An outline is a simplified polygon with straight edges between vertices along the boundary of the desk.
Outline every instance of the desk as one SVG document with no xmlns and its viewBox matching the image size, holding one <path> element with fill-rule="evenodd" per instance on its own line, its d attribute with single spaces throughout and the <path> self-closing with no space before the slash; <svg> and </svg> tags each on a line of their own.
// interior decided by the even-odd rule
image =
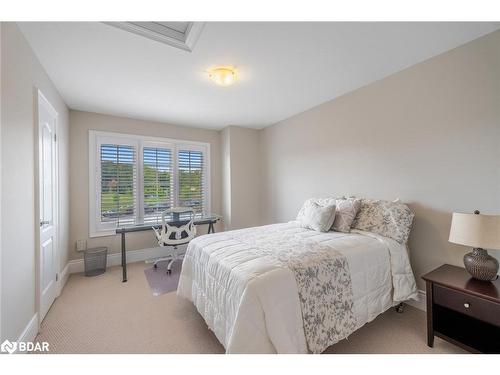
<svg viewBox="0 0 500 375">
<path fill-rule="evenodd" d="M 122 282 L 126 282 L 127 280 L 126 246 L 126 233 L 143 231 L 152 230 L 153 227 L 158 229 L 162 227 L 162 224 L 140 224 L 134 225 L 121 227 L 116 229 L 116 234 L 121 234 L 121 255 L 122 277 Z M 221 219 L 221 216 L 216 214 L 195 214 L 194 225 L 209 225 L 208 229 L 208 233 L 214 233 L 214 224 Z M 175 218 L 168 221 L 167 220 L 168 224 L 178 226 L 186 224 L 190 221 L 186 220 Z"/>
</svg>

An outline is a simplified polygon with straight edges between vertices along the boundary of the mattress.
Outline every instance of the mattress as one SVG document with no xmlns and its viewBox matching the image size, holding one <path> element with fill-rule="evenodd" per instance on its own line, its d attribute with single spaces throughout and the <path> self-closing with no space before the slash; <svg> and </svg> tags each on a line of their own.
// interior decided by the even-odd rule
<svg viewBox="0 0 500 375">
<path fill-rule="evenodd" d="M 257 235 L 277 231 L 285 234 L 290 243 L 299 239 L 307 243 L 324 245 L 343 254 L 348 261 L 353 297 L 353 309 L 357 329 L 399 302 L 409 299 L 416 299 L 417 291 L 406 247 L 393 240 L 367 232 L 356 231 L 350 233 L 328 232 L 324 233 L 302 228 L 297 221 L 200 236 L 190 242 L 184 259 L 177 294 L 192 301 L 203 318 L 225 348 L 227 353 L 309 353 L 304 333 L 303 322 L 296 281 L 292 272 L 267 258 L 256 256 L 257 252 L 244 239 L 250 235 Z"/>
</svg>

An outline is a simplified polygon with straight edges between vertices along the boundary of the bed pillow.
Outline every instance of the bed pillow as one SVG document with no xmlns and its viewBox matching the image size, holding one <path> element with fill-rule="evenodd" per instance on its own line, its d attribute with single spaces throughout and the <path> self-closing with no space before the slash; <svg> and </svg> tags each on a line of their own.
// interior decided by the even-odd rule
<svg viewBox="0 0 500 375">
<path fill-rule="evenodd" d="M 361 203 L 361 207 L 353 223 L 353 228 L 360 230 L 372 232 L 387 237 L 391 238 L 402 244 L 406 243 L 409 236 L 414 215 L 407 205 L 398 201 L 393 202 L 382 200 L 378 200 L 362 199 Z"/>
<path fill-rule="evenodd" d="M 323 207 L 325 206 L 334 205 L 336 204 L 336 200 L 341 198 L 330 197 L 326 198 L 311 198 L 306 200 L 299 211 L 296 220 L 301 222 L 304 216 L 304 213 L 306 206 L 313 202 Z"/>
<path fill-rule="evenodd" d="M 313 201 L 307 201 L 304 205 L 304 210 L 303 215 L 300 222 L 303 227 L 311 229 L 316 231 L 325 232 L 329 231 L 334 221 L 335 217 L 335 204 L 323 206 Z"/>
<path fill-rule="evenodd" d="M 351 198 L 345 199 L 336 199 L 336 208 L 335 217 L 333 225 L 331 229 L 340 232 L 349 233 L 354 220 L 359 212 L 361 205 L 361 199 Z"/>
</svg>

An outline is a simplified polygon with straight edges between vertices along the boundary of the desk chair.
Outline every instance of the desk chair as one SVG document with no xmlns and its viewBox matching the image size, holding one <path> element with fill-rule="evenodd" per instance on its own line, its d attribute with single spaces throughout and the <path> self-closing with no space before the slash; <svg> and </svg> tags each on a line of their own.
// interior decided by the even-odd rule
<svg viewBox="0 0 500 375">
<path fill-rule="evenodd" d="M 170 274 L 172 265 L 175 261 L 184 259 L 184 253 L 178 251 L 178 246 L 189 243 L 196 235 L 196 228 L 194 224 L 194 219 L 195 213 L 193 209 L 184 207 L 178 207 L 167 210 L 162 213 L 162 226 L 161 231 L 153 227 L 154 232 L 159 245 L 162 247 L 170 247 L 169 254 L 165 257 L 154 260 L 153 265 L 156 270 L 158 262 L 169 261 L 167 268 L 167 274 Z M 181 218 L 181 214 L 187 214 L 189 222 L 181 226 L 179 222 L 185 222 L 186 218 Z M 170 224 L 166 221 L 166 216 L 172 214 L 172 219 Z"/>
</svg>

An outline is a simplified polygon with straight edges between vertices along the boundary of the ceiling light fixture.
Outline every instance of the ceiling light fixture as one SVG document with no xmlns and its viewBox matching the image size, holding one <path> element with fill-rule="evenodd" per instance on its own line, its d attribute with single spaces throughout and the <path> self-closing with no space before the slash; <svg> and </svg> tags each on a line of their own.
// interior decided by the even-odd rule
<svg viewBox="0 0 500 375">
<path fill-rule="evenodd" d="M 218 67 L 213 69 L 209 70 L 208 74 L 210 79 L 216 84 L 222 86 L 229 86 L 235 83 L 237 77 L 235 69 L 231 67 Z"/>
</svg>

